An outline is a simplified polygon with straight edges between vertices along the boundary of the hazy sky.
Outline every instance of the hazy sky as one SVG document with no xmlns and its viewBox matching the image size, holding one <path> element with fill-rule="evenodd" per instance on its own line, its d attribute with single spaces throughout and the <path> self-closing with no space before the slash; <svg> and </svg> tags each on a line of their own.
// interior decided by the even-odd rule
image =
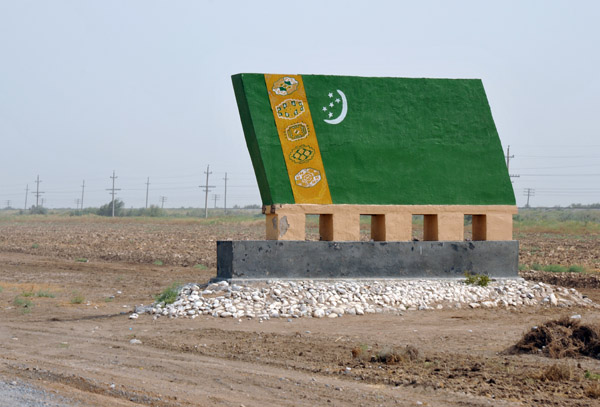
<svg viewBox="0 0 600 407">
<path fill-rule="evenodd" d="M 223 205 L 223 176 L 229 173 L 228 206 L 261 203 L 242 131 L 230 77 L 239 72 L 307 73 L 370 76 L 457 78 L 482 78 L 503 146 L 511 149 L 510 173 L 522 174 L 513 183 L 519 206 L 525 204 L 524 188 L 536 189 L 530 204 L 547 206 L 600 202 L 600 1 L 309 1 L 298 2 L 224 1 L 52 1 L 0 0 L 0 206 L 23 207 L 27 183 L 31 190 L 39 173 L 46 207 L 74 207 L 84 179 L 86 185 L 85 206 L 97 206 L 109 202 L 110 175 L 116 170 L 119 196 L 129 208 L 145 206 L 145 180 L 150 176 L 150 204 L 159 204 L 159 196 L 167 196 L 166 207 L 204 206 L 204 194 L 198 186 L 206 181 L 204 172 L 210 163 L 218 207 Z M 28 205 L 36 200 L 30 193 Z"/>
</svg>

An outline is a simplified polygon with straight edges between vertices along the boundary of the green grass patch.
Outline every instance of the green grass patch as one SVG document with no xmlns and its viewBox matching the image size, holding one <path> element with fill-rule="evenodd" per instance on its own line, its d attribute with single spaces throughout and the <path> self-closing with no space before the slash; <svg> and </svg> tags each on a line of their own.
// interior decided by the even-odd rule
<svg viewBox="0 0 600 407">
<path fill-rule="evenodd" d="M 529 270 L 529 267 L 525 264 L 519 264 L 518 269 L 520 271 L 525 271 Z"/>
<path fill-rule="evenodd" d="M 577 265 L 572 265 L 568 268 L 568 272 L 579 273 L 585 273 L 586 271 L 586 270 L 583 266 Z"/>
<path fill-rule="evenodd" d="M 157 260 L 152 263 L 157 266 L 161 266 L 164 265 L 163 261 L 159 260 Z"/>
<path fill-rule="evenodd" d="M 155 301 L 158 303 L 170 304 L 175 302 L 181 284 L 179 282 L 175 282 L 161 292 L 159 295 L 155 296 Z"/>
<path fill-rule="evenodd" d="M 35 294 L 31 291 L 25 291 L 21 293 L 21 296 L 24 297 L 33 297 L 34 295 Z"/>
<path fill-rule="evenodd" d="M 32 244 L 31 247 L 32 249 L 36 249 L 39 248 L 39 244 Z"/>
<path fill-rule="evenodd" d="M 567 267 L 561 265 L 555 264 L 552 264 L 542 267 L 542 270 L 548 272 L 563 273 L 568 271 Z"/>
<path fill-rule="evenodd" d="M 88 261 L 88 259 L 86 258 L 77 258 L 76 261 L 77 262 L 87 263 Z"/>
<path fill-rule="evenodd" d="M 3 288 L 1 285 L 0 288 L 0 294 L 3 290 Z"/>
<path fill-rule="evenodd" d="M 587 370 L 586 370 L 584 374 L 584 377 L 589 380 L 596 380 L 596 381 L 600 380 L 600 374 L 594 373 Z"/>
<path fill-rule="evenodd" d="M 196 264 L 194 267 L 194 269 L 203 270 L 207 270 L 208 268 L 208 267 L 202 264 Z"/>
<path fill-rule="evenodd" d="M 536 271 L 540 271 L 542 270 L 542 266 L 538 263 L 533 263 L 531 267 L 533 271 L 534 270 Z"/>
<path fill-rule="evenodd" d="M 488 285 L 491 280 L 490 277 L 484 274 L 474 274 L 467 271 L 464 273 L 466 280 L 465 278 L 465 283 L 468 285 L 475 285 L 483 287 L 489 286 Z"/>
<path fill-rule="evenodd" d="M 70 303 L 73 304 L 80 304 L 84 302 L 85 300 L 85 298 L 79 293 L 75 292 L 73 297 L 71 298 Z"/>
<path fill-rule="evenodd" d="M 103 300 L 106 302 L 112 302 L 114 299 L 114 297 L 107 297 Z"/>
<path fill-rule="evenodd" d="M 55 298 L 55 294 L 45 290 L 39 290 L 35 295 L 36 297 L 51 298 Z"/>
<path fill-rule="evenodd" d="M 13 301 L 13 305 L 16 305 L 15 306 L 23 309 L 23 312 L 28 313 L 34 305 L 32 301 L 27 298 L 23 298 L 19 296 L 17 296 Z"/>
</svg>

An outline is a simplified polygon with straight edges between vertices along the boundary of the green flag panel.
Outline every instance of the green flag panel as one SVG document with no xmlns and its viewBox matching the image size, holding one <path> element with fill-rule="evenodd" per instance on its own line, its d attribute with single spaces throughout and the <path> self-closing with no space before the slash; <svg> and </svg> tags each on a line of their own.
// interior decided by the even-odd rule
<svg viewBox="0 0 600 407">
<path fill-rule="evenodd" d="M 421 205 L 515 205 L 515 199 L 498 135 L 481 81 L 476 79 L 373 78 L 341 76 L 301 75 L 333 203 L 340 204 Z M 263 74 L 239 74 L 232 77 L 243 128 L 264 205 L 295 203 L 289 176 Z"/>
</svg>

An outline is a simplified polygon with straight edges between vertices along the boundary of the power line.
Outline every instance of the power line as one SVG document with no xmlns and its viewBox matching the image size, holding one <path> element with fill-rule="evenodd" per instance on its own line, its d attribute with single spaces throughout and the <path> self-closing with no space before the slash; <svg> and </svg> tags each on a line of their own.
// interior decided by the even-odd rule
<svg viewBox="0 0 600 407">
<path fill-rule="evenodd" d="M 520 175 L 514 174 L 510 174 L 509 165 L 510 159 L 515 157 L 514 155 L 510 155 L 510 145 L 508 145 L 507 149 L 506 158 L 507 172 L 509 172 L 509 177 L 512 178 L 516 178 L 520 177 Z M 513 182 L 512 180 L 511 182 Z"/>
<path fill-rule="evenodd" d="M 206 184 L 204 185 L 205 199 L 205 218 L 209 217 L 208 216 L 207 213 L 208 193 L 210 189 L 211 188 L 215 188 L 215 186 L 212 186 L 208 185 L 209 179 L 209 175 L 213 173 L 209 171 L 209 164 L 207 167 L 207 171 L 203 172 L 206 174 Z"/>
<path fill-rule="evenodd" d="M 145 207 L 147 210 L 148 206 L 148 201 L 149 185 L 150 185 L 149 181 L 149 177 L 147 178 L 146 187 L 146 196 Z"/>
<path fill-rule="evenodd" d="M 36 198 L 36 207 L 38 207 L 40 194 L 41 195 L 45 192 L 39 191 L 39 185 L 42 181 L 39 179 L 39 175 L 38 174 L 35 183 L 36 181 L 36 190 L 35 194 Z M 43 205 L 43 199 L 42 201 L 42 207 Z"/>
<path fill-rule="evenodd" d="M 83 180 L 82 184 L 81 201 L 80 200 L 81 207 L 82 212 L 83 210 L 84 195 L 85 185 L 85 180 Z"/>
<path fill-rule="evenodd" d="M 225 183 L 224 190 L 224 214 L 227 214 L 227 180 L 228 182 L 227 172 L 225 172 L 225 176 L 224 179 Z"/>
<path fill-rule="evenodd" d="M 118 178 L 115 174 L 115 170 L 113 170 L 113 174 L 110 178 L 112 179 L 112 188 L 111 188 L 105 190 L 111 191 L 112 199 L 112 217 L 116 216 L 115 215 L 115 191 L 117 191 L 121 190 L 117 188 L 116 190 L 115 185 L 115 179 Z"/>
<path fill-rule="evenodd" d="M 526 188 L 524 191 L 524 195 L 528 196 L 527 197 L 527 202 L 525 207 L 527 208 L 531 207 L 529 205 L 530 196 L 535 196 L 535 190 L 531 188 Z"/>
</svg>

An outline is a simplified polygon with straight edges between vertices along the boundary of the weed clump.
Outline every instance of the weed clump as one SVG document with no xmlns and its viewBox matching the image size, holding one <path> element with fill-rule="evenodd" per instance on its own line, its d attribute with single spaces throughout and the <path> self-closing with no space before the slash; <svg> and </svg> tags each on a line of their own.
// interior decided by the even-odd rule
<svg viewBox="0 0 600 407">
<path fill-rule="evenodd" d="M 176 301 L 179 290 L 180 284 L 181 283 L 175 282 L 168 287 L 160 294 L 155 297 L 155 301 L 158 303 L 170 304 Z"/>
<path fill-rule="evenodd" d="M 51 298 L 55 298 L 55 294 L 45 290 L 39 290 L 35 295 L 36 297 Z"/>
<path fill-rule="evenodd" d="M 565 381 L 571 380 L 573 376 L 573 371 L 569 366 L 565 365 L 554 364 L 545 369 L 538 375 L 535 378 L 539 380 L 546 381 L 552 381 L 556 382 Z"/>
<path fill-rule="evenodd" d="M 353 358 L 374 363 L 383 363 L 389 365 L 409 362 L 418 360 L 419 356 L 419 352 L 417 348 L 411 345 L 399 349 L 395 348 L 384 348 L 374 353 L 371 352 L 373 348 L 361 344 L 351 350 Z"/>
<path fill-rule="evenodd" d="M 465 278 L 465 283 L 468 285 L 475 285 L 483 287 L 489 286 L 488 285 L 491 280 L 490 277 L 484 274 L 474 274 L 470 272 L 466 271 L 464 274 L 466 279 Z"/>
<path fill-rule="evenodd" d="M 590 385 L 589 385 L 584 388 L 584 393 L 587 397 L 596 399 L 600 398 L 600 382 L 596 382 Z"/>
<path fill-rule="evenodd" d="M 85 298 L 79 293 L 74 293 L 74 296 L 70 301 L 71 304 L 80 304 L 84 302 Z"/>
<path fill-rule="evenodd" d="M 509 353 L 539 353 L 548 357 L 557 359 L 567 357 L 571 357 L 588 356 L 593 358 L 600 359 L 600 326 L 581 324 L 579 320 L 570 318 L 566 316 L 560 319 L 547 322 L 538 326 L 526 333 L 518 343 L 508 350 Z"/>
</svg>

